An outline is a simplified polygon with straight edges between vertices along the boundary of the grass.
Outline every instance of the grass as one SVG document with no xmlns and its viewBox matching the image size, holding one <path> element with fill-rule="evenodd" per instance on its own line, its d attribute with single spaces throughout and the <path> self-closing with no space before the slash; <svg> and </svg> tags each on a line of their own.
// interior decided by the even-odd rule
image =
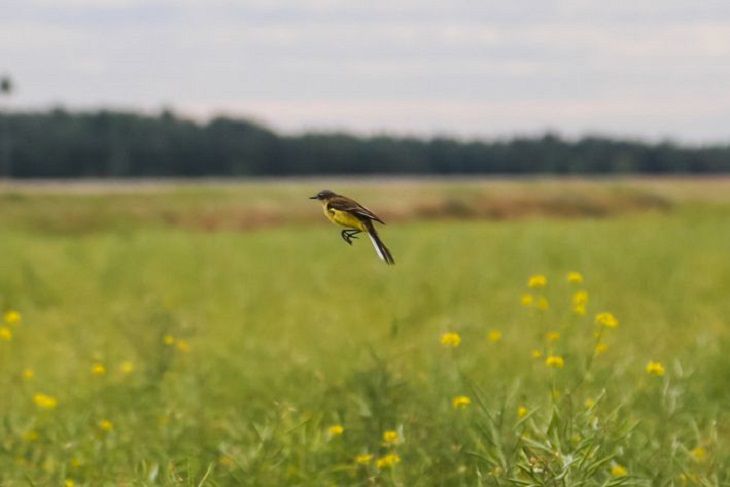
<svg viewBox="0 0 730 487">
<path fill-rule="evenodd" d="M 225 225 L 208 229 L 157 219 L 159 207 L 178 216 L 224 199 L 230 205 L 262 205 L 253 195 L 243 204 L 235 199 L 246 187 L 153 189 L 147 194 L 94 195 L 22 189 L 4 194 L 0 240 L 0 309 L 21 311 L 22 322 L 5 325 L 13 339 L 0 342 L 0 416 L 0 485 L 11 485 L 271 485 L 722 485 L 730 482 L 729 418 L 730 402 L 730 300 L 728 201 L 704 182 L 581 184 L 578 192 L 647 193 L 668 203 L 606 217 L 560 218 L 539 216 L 493 220 L 477 212 L 465 220 L 409 212 L 381 232 L 398 261 L 395 267 L 382 266 L 365 240 L 348 249 L 333 227 L 298 218 L 242 232 Z M 495 200 L 520 200 L 532 185 L 534 199 L 558 192 L 559 182 L 525 182 L 489 192 Z M 395 200 L 400 195 L 397 184 L 377 190 L 352 183 L 352 192 L 378 211 L 389 194 Z M 273 209 L 311 191 L 309 183 L 289 183 L 266 204 Z M 586 316 L 571 311 L 571 298 L 580 288 L 589 292 Z M 525 293 L 549 299 L 548 311 L 521 305 Z M 617 328 L 599 327 L 593 316 L 608 310 L 621 322 Z M 455 188 L 429 184 L 409 191 L 434 193 L 434 201 Z M 458 333 L 462 342 L 455 348 L 440 343 L 444 332 Z M 547 275 L 546 288 L 527 288 L 529 275 Z M 137 218 L 109 202 L 135 201 Z M 584 283 L 568 283 L 565 277 L 570 270 L 583 273 Z M 662 363 L 664 375 L 646 373 L 650 360 Z M 608 350 L 595 357 L 597 329 Z M 455 410 L 452 399 L 467 395 L 471 404 Z M 549 355 L 563 358 L 562 369 L 545 365 Z M 43 208 L 61 219 L 44 226 Z M 395 430 L 396 444 L 385 444 L 383 434 Z M 560 332 L 558 340 L 547 340 L 548 332 Z M 38 392 L 58 401 L 49 405 Z"/>
</svg>

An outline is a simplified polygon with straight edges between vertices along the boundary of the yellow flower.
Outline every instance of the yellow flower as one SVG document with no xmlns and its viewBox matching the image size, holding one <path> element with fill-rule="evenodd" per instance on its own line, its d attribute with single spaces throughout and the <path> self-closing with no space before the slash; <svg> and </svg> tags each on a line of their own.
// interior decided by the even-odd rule
<svg viewBox="0 0 730 487">
<path fill-rule="evenodd" d="M 177 342 L 177 349 L 181 352 L 185 353 L 189 352 L 190 348 L 189 344 L 186 340 L 182 339 L 178 339 Z"/>
<path fill-rule="evenodd" d="M 628 470 L 623 466 L 619 464 L 614 464 L 611 469 L 611 475 L 615 477 L 623 477 L 627 475 L 628 475 Z"/>
<path fill-rule="evenodd" d="M 520 419 L 521 418 L 525 417 L 528 413 L 528 408 L 523 405 L 522 405 L 518 407 L 517 411 L 517 415 Z"/>
<path fill-rule="evenodd" d="M 28 381 L 32 380 L 34 377 L 34 370 L 30 368 L 26 368 L 21 372 L 21 376 L 23 380 Z"/>
<path fill-rule="evenodd" d="M 541 310 L 542 311 L 547 311 L 550 307 L 549 301 L 546 297 L 540 296 L 536 304 L 537 309 Z"/>
<path fill-rule="evenodd" d="M 29 430 L 25 432 L 24 432 L 22 436 L 23 440 L 27 442 L 34 442 L 38 440 L 39 439 L 39 435 L 37 431 L 33 430 Z"/>
<path fill-rule="evenodd" d="M 537 359 L 541 358 L 542 356 L 542 352 L 538 349 L 533 349 L 531 352 L 531 354 L 532 358 Z"/>
<path fill-rule="evenodd" d="M 372 460 L 374 456 L 373 454 L 368 453 L 364 453 L 362 454 L 358 454 L 355 458 L 355 463 L 361 465 L 365 465 L 369 464 Z"/>
<path fill-rule="evenodd" d="M 572 301 L 573 305 L 586 304 L 587 304 L 588 300 L 588 292 L 584 290 L 579 290 L 574 293 L 572 297 Z"/>
<path fill-rule="evenodd" d="M 75 482 L 71 479 L 66 479 L 64 483 L 64 487 L 73 487 L 75 486 Z"/>
<path fill-rule="evenodd" d="M 90 371 L 92 375 L 97 376 L 101 376 L 105 375 L 106 371 L 106 367 L 102 364 L 100 363 L 94 363 L 91 367 Z"/>
<path fill-rule="evenodd" d="M 459 334 L 454 332 L 446 332 L 441 335 L 440 341 L 443 346 L 455 348 L 459 346 L 461 341 L 461 338 Z"/>
<path fill-rule="evenodd" d="M 619 322 L 612 313 L 608 312 L 603 312 L 596 315 L 595 320 L 596 324 L 604 326 L 608 328 L 616 328 L 619 324 Z"/>
<path fill-rule="evenodd" d="M 401 439 L 397 431 L 393 430 L 388 430 L 383 433 L 383 440 L 384 444 L 389 446 L 394 445 L 400 443 Z"/>
<path fill-rule="evenodd" d="M 105 432 L 109 432 L 113 430 L 113 424 L 110 420 L 106 419 L 105 419 L 98 421 L 98 426 L 100 430 Z"/>
<path fill-rule="evenodd" d="M 566 276 L 567 281 L 571 283 L 576 283 L 578 284 L 583 282 L 583 277 L 581 273 L 573 271 L 574 272 L 568 272 Z"/>
<path fill-rule="evenodd" d="M 339 424 L 334 424 L 336 425 L 331 425 L 328 429 L 328 434 L 332 437 L 341 436 L 344 432 L 344 428 L 343 426 Z"/>
<path fill-rule="evenodd" d="M 604 343 L 598 343 L 595 347 L 594 351 L 596 356 L 598 356 L 604 353 L 608 350 L 608 345 Z"/>
<path fill-rule="evenodd" d="M 586 308 L 588 301 L 588 294 L 586 290 L 582 290 L 574 293 L 572 297 L 572 306 L 573 312 L 579 315 L 586 315 Z"/>
<path fill-rule="evenodd" d="M 690 454 L 693 459 L 694 460 L 698 462 L 703 462 L 705 459 L 707 455 L 705 448 L 701 447 L 697 447 L 690 451 Z"/>
<path fill-rule="evenodd" d="M 394 453 L 390 453 L 380 458 L 376 461 L 376 465 L 378 469 L 390 468 L 397 464 L 401 462 L 401 459 L 399 455 Z"/>
<path fill-rule="evenodd" d="M 471 404 L 471 400 L 468 396 L 462 395 L 458 396 L 455 396 L 452 400 L 452 407 L 455 409 L 463 409 L 470 405 Z"/>
<path fill-rule="evenodd" d="M 546 358 L 545 363 L 548 367 L 559 368 L 563 368 L 564 364 L 564 360 L 562 356 L 551 355 Z"/>
<path fill-rule="evenodd" d="M 131 361 L 123 361 L 119 366 L 119 370 L 122 374 L 127 375 L 129 375 L 133 373 L 135 369 L 135 364 Z"/>
<path fill-rule="evenodd" d="M 502 337 L 503 336 L 501 331 L 496 329 L 492 329 L 494 330 L 489 331 L 488 336 L 487 335 L 488 340 L 494 343 L 501 341 Z"/>
<path fill-rule="evenodd" d="M 165 345 L 170 346 L 174 345 L 176 340 L 175 339 L 172 335 L 165 335 L 163 338 L 163 342 Z"/>
<path fill-rule="evenodd" d="M 665 369 L 661 362 L 655 361 L 649 361 L 645 369 L 647 373 L 652 375 L 659 376 L 663 376 L 665 373 Z"/>
<path fill-rule="evenodd" d="M 529 307 L 533 305 L 534 301 L 534 296 L 530 294 L 523 294 L 521 298 L 521 302 L 522 306 L 527 307 Z"/>
<path fill-rule="evenodd" d="M 546 338 L 549 342 L 553 342 L 556 341 L 560 339 L 560 333 L 555 331 L 551 331 L 553 332 L 549 332 L 546 334 Z"/>
<path fill-rule="evenodd" d="M 11 325 L 19 325 L 22 319 L 21 315 L 18 311 L 14 310 L 9 310 L 4 313 L 4 320 L 6 324 Z"/>
<path fill-rule="evenodd" d="M 33 401 L 38 408 L 50 410 L 56 408 L 58 403 L 57 399 L 53 396 L 42 393 L 36 393 L 33 397 Z"/>
<path fill-rule="evenodd" d="M 596 405 L 596 401 L 595 400 L 591 398 L 587 398 L 584 403 L 584 405 L 586 408 L 587 409 L 591 409 Z"/>
<path fill-rule="evenodd" d="M 547 280 L 546 276 L 542 275 L 532 275 L 528 280 L 528 287 L 533 288 L 544 288 L 547 284 Z"/>
<path fill-rule="evenodd" d="M 0 328 L 0 340 L 5 341 L 11 341 L 13 336 L 12 331 L 9 327 L 3 327 L 5 326 L 1 327 Z"/>
</svg>

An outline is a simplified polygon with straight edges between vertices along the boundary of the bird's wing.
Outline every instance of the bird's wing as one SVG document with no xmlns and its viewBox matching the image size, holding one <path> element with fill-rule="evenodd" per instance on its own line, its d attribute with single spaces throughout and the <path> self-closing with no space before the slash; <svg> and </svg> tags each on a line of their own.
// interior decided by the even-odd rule
<svg viewBox="0 0 730 487">
<path fill-rule="evenodd" d="M 346 211 L 360 217 L 374 220 L 384 224 L 384 221 L 371 211 L 354 201 L 348 198 L 340 196 L 331 200 L 328 205 L 331 208 L 342 211 Z"/>
</svg>

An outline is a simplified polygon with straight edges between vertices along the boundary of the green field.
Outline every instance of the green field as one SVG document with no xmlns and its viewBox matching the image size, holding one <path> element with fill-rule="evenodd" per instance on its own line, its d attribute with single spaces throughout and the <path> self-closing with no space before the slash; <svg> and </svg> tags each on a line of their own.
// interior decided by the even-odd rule
<svg viewBox="0 0 730 487">
<path fill-rule="evenodd" d="M 497 182 L 313 181 L 135 187 L 0 187 L 0 307 L 9 322 L 0 326 L 0 485 L 403 485 L 729 485 L 730 471 L 730 181 L 660 180 L 588 181 L 526 180 Z M 326 186 L 349 194 L 388 218 L 380 234 L 394 253 L 397 266 L 384 266 L 364 239 L 349 248 L 307 197 Z M 582 289 L 589 294 L 584 316 L 575 312 L 571 299 Z M 616 328 L 595 323 L 595 315 L 609 311 L 620 321 Z M 459 333 L 458 347 L 442 344 L 443 333 Z M 546 287 L 527 287 L 529 277 L 545 275 Z M 567 282 L 568 272 L 581 272 L 584 282 Z"/>
</svg>

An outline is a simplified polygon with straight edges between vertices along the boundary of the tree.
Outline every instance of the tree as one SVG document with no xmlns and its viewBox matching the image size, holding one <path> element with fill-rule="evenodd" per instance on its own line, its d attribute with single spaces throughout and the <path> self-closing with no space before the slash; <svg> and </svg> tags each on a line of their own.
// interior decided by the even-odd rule
<svg viewBox="0 0 730 487">
<path fill-rule="evenodd" d="M 2 117 L 3 122 L 0 127 L 0 177 L 4 176 L 8 178 L 12 177 L 11 154 L 11 150 L 10 133 L 8 125 L 9 121 L 9 117 Z M 6 75 L 0 78 L 0 95 L 6 98 L 9 98 L 13 90 L 13 84 L 9 76 Z"/>
<path fill-rule="evenodd" d="M 154 115 L 115 111 L 77 112 L 58 108 L 43 112 L 0 111 L 0 175 L 18 178 L 252 176 L 388 174 L 513 174 L 717 173 L 730 171 L 730 145 L 692 146 L 667 141 L 655 144 L 640 141 L 591 136 L 572 141 L 550 133 L 543 136 L 468 140 L 445 137 L 426 138 L 400 137 L 383 134 L 366 137 L 339 132 L 279 134 L 254 120 L 221 116 L 206 122 L 191 120 L 169 111 Z M 12 92 L 10 80 L 0 80 L 0 102 Z"/>
</svg>

